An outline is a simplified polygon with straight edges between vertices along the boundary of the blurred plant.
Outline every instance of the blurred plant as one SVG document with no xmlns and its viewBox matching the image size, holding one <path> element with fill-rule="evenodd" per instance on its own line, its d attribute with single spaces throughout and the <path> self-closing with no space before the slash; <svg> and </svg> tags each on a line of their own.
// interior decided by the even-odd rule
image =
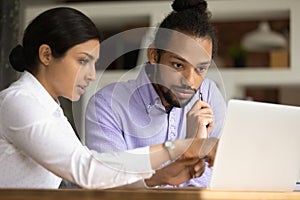
<svg viewBox="0 0 300 200">
<path fill-rule="evenodd" d="M 230 46 L 228 50 L 229 54 L 233 61 L 235 67 L 245 67 L 247 54 L 246 52 L 241 46 L 237 45 L 232 45 L 234 46 Z"/>
</svg>

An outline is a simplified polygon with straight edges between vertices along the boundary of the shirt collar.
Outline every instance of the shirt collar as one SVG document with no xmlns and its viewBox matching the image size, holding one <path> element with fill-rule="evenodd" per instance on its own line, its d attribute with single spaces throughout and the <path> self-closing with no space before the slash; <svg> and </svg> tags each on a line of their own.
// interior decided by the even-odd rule
<svg viewBox="0 0 300 200">
<path fill-rule="evenodd" d="M 48 110 L 52 113 L 57 113 L 60 108 L 60 103 L 54 100 L 51 96 L 38 80 L 30 73 L 26 71 L 25 71 L 20 79 L 20 83 L 36 97 L 41 104 L 42 105 Z"/>
<path fill-rule="evenodd" d="M 165 111 L 165 110 L 164 106 L 163 106 L 159 96 L 155 90 L 152 84 L 146 71 L 146 68 L 149 67 L 154 67 L 148 62 L 142 66 L 142 67 L 136 80 L 136 87 L 141 97 L 147 111 L 148 112 L 150 111 L 153 106 L 157 107 Z"/>
</svg>

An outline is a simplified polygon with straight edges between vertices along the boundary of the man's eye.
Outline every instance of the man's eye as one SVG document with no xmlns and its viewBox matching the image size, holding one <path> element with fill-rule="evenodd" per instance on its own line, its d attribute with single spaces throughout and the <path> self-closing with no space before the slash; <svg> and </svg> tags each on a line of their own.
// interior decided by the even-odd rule
<svg viewBox="0 0 300 200">
<path fill-rule="evenodd" d="M 172 63 L 172 66 L 175 68 L 182 68 L 184 66 L 182 64 L 178 63 Z"/>
<path fill-rule="evenodd" d="M 205 67 L 197 67 L 197 69 L 198 73 L 202 73 L 207 71 L 207 68 Z"/>
</svg>

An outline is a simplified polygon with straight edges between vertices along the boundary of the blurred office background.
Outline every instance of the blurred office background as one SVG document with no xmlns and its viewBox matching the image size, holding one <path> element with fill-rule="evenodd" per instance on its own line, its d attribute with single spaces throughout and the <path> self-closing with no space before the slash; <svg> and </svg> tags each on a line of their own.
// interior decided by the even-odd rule
<svg viewBox="0 0 300 200">
<path fill-rule="evenodd" d="M 233 98 L 294 105 L 300 105 L 300 60 L 297 54 L 300 50 L 300 27 L 296 25 L 300 23 L 300 0 L 291 0 L 208 0 L 208 6 L 212 14 L 212 21 L 215 25 L 219 42 L 218 52 L 214 60 L 218 70 L 210 74 L 210 78 L 214 79 L 220 87 L 226 100 Z M 171 11 L 171 0 L 138 1 L 76 0 L 0 0 L 0 45 L 0 90 L 4 89 L 19 76 L 9 65 L 8 56 L 11 48 L 21 41 L 24 28 L 37 14 L 49 8 L 62 5 L 77 8 L 92 18 L 99 28 L 104 40 L 124 31 L 141 27 L 156 26 L 159 21 Z M 73 122 L 74 127 L 80 132 L 79 136 L 82 138 L 84 134 L 83 125 L 83 119 L 86 103 L 95 90 L 110 82 L 116 81 L 128 71 L 128 78 L 133 78 L 137 75 L 136 64 L 145 61 L 143 50 L 136 49 L 116 58 L 108 67 L 104 74 L 99 68 L 97 74 L 101 74 L 102 82 L 92 86 L 76 105 L 62 99 L 64 109 L 70 121 L 78 121 L 77 125 Z M 117 52 L 131 45 L 139 46 L 144 36 L 144 34 L 123 38 L 122 42 L 112 48 Z"/>
</svg>

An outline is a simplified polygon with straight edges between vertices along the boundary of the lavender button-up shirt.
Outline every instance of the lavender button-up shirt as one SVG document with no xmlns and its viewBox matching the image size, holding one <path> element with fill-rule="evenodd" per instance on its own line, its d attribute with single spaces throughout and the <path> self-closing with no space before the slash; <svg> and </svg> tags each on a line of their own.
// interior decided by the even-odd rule
<svg viewBox="0 0 300 200">
<path fill-rule="evenodd" d="M 119 82 L 111 84 L 103 88 L 94 95 L 89 101 L 86 112 L 86 143 L 88 147 L 99 152 L 123 151 L 140 147 L 153 145 L 165 142 L 167 140 L 173 140 L 191 137 L 186 132 L 186 115 L 193 105 L 199 98 L 199 90 L 194 97 L 184 108 L 178 108 L 174 107 L 170 112 L 166 112 L 157 93 L 154 89 L 146 73 L 145 67 L 147 64 L 142 67 L 137 79 L 124 82 Z M 214 82 L 206 78 L 199 89 L 202 93 L 203 101 L 209 103 L 213 111 L 215 120 L 215 125 L 209 137 L 219 137 L 225 116 L 226 105 L 223 97 Z M 208 186 L 210 180 L 212 168 L 206 167 L 204 174 L 198 178 L 192 179 L 185 183 L 180 185 L 180 187 L 189 186 L 204 187 Z"/>
</svg>

